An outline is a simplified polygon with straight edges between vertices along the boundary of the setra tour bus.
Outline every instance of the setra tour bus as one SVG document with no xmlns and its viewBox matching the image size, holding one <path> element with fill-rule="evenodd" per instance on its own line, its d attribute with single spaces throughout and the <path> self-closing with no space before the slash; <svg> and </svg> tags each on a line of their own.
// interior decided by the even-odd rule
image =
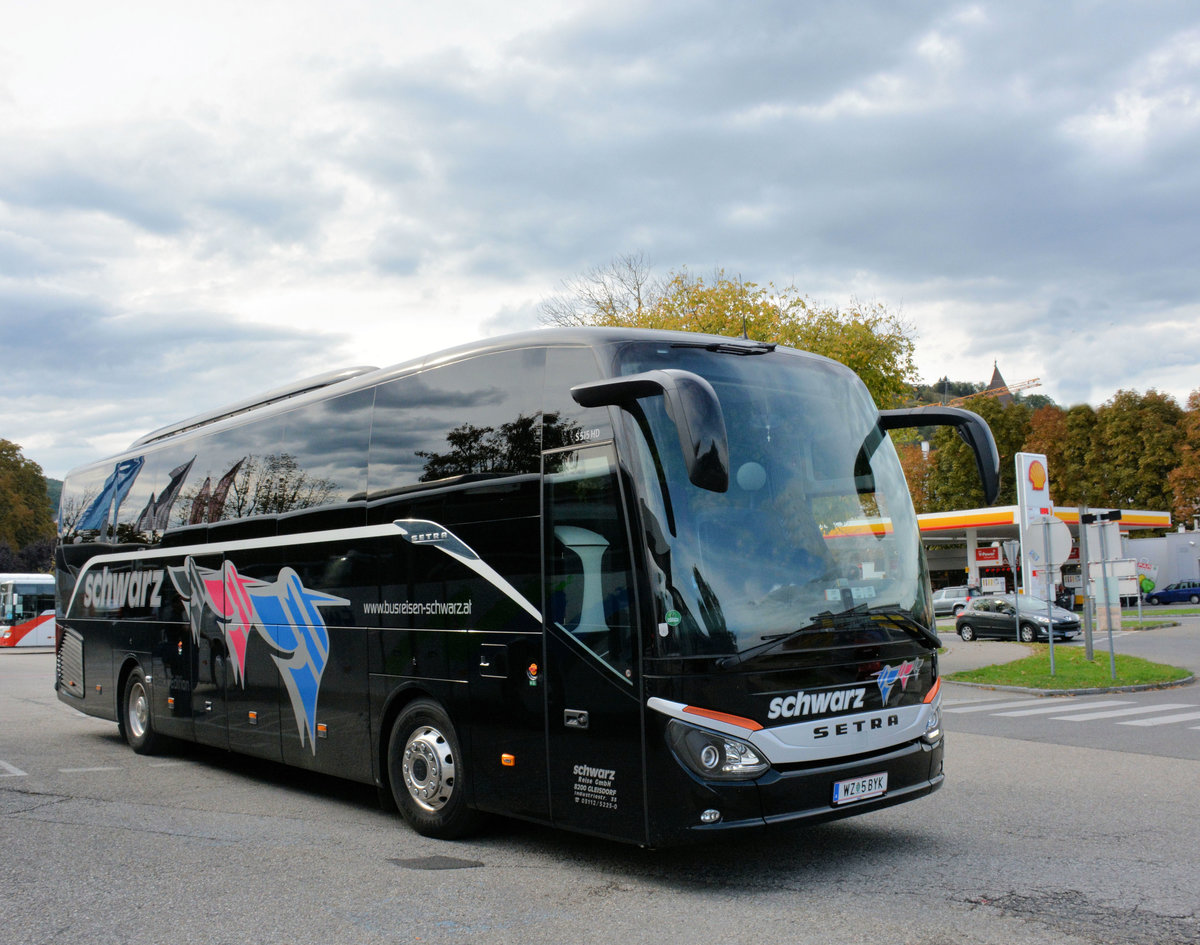
<svg viewBox="0 0 1200 945">
<path fill-rule="evenodd" d="M 941 407 L 878 411 L 857 375 L 829 359 L 771 344 L 694 334 L 610 329 L 549 329 L 461 347 L 387 369 L 356 368 L 315 378 L 149 433 L 120 455 L 72 472 L 65 481 L 56 566 L 58 603 L 56 690 L 63 703 L 117 724 L 134 752 L 153 753 L 167 738 L 193 741 L 374 785 L 422 835 L 452 839 L 468 832 L 483 813 L 497 813 L 650 847 L 765 825 L 848 816 L 927 795 L 943 782 L 937 651 L 929 580 L 915 516 L 889 429 L 953 424 L 972 447 L 989 503 L 998 487 L 998 457 L 988 426 L 973 412 Z"/>
<path fill-rule="evenodd" d="M 41 573 L 0 573 L 0 647 L 49 647 L 55 645 L 55 580 L 52 575 Z"/>
</svg>

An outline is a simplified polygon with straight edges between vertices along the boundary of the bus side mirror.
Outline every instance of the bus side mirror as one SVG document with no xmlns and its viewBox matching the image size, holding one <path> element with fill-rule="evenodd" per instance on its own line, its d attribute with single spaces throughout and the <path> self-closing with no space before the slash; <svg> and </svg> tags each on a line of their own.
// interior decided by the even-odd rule
<svg viewBox="0 0 1200 945">
<path fill-rule="evenodd" d="M 667 413 L 675 424 L 689 479 L 696 486 L 713 492 L 726 492 L 729 485 L 729 447 L 723 412 L 715 391 L 707 380 L 691 372 L 675 369 L 661 369 L 577 385 L 571 389 L 572 398 L 583 407 L 614 405 L 626 409 L 635 399 L 653 396 L 664 396 Z"/>
<path fill-rule="evenodd" d="M 993 436 L 985 420 L 974 412 L 958 408 L 933 405 L 922 407 L 880 411 L 879 426 L 884 431 L 933 425 L 949 425 L 955 427 L 959 435 L 972 449 L 987 503 L 991 504 L 996 500 L 999 490 L 999 455 Z"/>
</svg>

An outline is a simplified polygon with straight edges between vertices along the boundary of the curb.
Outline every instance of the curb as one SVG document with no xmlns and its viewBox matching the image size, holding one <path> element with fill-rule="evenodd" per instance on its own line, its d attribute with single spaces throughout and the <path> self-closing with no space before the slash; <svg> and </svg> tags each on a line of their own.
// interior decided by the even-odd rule
<svg viewBox="0 0 1200 945">
<path fill-rule="evenodd" d="M 949 684 L 979 689 L 1022 693 L 1042 697 L 1091 695 L 1095 694 L 1139 692 L 1176 688 L 1196 683 L 1196 676 L 1192 674 L 1182 679 L 1165 683 L 1078 689 L 1035 689 L 1023 687 L 985 684 L 954 680 L 943 676 L 943 681 Z"/>
</svg>

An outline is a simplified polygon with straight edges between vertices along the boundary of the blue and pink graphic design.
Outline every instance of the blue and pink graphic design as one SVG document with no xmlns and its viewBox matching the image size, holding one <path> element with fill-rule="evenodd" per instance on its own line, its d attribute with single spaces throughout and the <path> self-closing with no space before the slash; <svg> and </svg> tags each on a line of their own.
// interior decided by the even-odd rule
<svg viewBox="0 0 1200 945">
<path fill-rule="evenodd" d="M 909 680 L 919 674 L 922 664 L 921 659 L 906 661 L 897 666 L 886 666 L 876 675 L 876 681 L 880 690 L 883 706 L 887 705 L 890 695 L 896 683 L 900 684 L 901 690 L 905 690 Z"/>
<path fill-rule="evenodd" d="M 235 681 L 244 687 L 246 654 L 251 635 L 257 633 L 267 643 L 288 693 L 298 727 L 302 747 L 307 739 L 315 755 L 316 712 L 320 681 L 329 656 L 329 635 L 319 608 L 350 604 L 346 599 L 307 589 L 293 569 L 286 567 L 280 570 L 275 581 L 268 582 L 241 575 L 232 562 L 226 561 L 220 571 L 202 568 L 189 557 L 182 568 L 169 568 L 171 579 L 186 604 L 194 642 L 199 642 L 205 608 L 212 610 L 223 633 Z"/>
</svg>

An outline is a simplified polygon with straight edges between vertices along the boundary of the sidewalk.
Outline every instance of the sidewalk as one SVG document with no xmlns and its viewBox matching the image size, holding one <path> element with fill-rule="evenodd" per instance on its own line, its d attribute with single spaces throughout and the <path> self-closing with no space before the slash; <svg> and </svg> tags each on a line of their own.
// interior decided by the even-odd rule
<svg viewBox="0 0 1200 945">
<path fill-rule="evenodd" d="M 945 652 L 938 656 L 938 669 L 940 675 L 1011 662 L 1021 659 L 1029 655 L 1031 651 L 1030 647 L 1014 642 L 990 641 L 979 641 L 964 642 L 952 631 L 939 633 Z"/>
</svg>

